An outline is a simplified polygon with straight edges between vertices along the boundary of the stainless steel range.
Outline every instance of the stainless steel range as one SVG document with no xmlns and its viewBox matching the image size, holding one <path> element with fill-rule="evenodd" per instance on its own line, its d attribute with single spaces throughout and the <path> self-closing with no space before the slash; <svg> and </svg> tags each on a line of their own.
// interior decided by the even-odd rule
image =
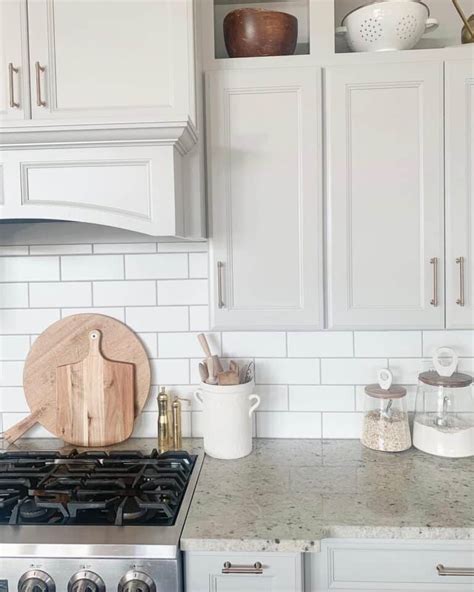
<svg viewBox="0 0 474 592">
<path fill-rule="evenodd" d="M 72 452 L 66 456 L 56 452 L 7 452 L 0 455 L 0 592 L 181 592 L 183 588 L 181 554 L 179 550 L 179 540 L 201 466 L 203 458 L 180 451 L 160 454 L 155 450 L 149 456 L 138 452 Z"/>
</svg>

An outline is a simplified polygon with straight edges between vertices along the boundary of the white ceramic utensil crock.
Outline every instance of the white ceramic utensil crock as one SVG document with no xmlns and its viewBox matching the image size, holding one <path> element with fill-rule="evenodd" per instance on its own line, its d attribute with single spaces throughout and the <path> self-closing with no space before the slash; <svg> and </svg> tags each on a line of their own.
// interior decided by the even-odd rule
<svg viewBox="0 0 474 592">
<path fill-rule="evenodd" d="M 210 385 L 202 382 L 199 388 L 194 394 L 195 399 L 203 406 L 203 431 L 205 452 L 210 456 L 220 459 L 236 459 L 249 455 L 252 450 L 252 418 L 253 414 L 260 404 L 260 397 L 254 393 L 255 383 L 253 381 L 243 384 L 228 386 Z"/>
<path fill-rule="evenodd" d="M 345 35 L 348 44 L 351 50 L 357 52 L 371 52 L 405 50 L 412 49 L 426 32 L 434 31 L 438 26 L 438 21 L 434 18 L 430 18 L 429 8 L 422 1 L 406 0 L 383 0 L 360 7 L 345 15 L 340 27 L 336 28 L 336 35 L 341 36 Z"/>
</svg>

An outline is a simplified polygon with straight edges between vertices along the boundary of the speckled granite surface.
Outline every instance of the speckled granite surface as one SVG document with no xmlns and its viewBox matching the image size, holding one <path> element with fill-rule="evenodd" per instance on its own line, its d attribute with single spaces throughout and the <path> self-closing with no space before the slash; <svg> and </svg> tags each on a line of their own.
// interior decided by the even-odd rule
<svg viewBox="0 0 474 592">
<path fill-rule="evenodd" d="M 253 453 L 248 457 L 234 461 L 220 461 L 206 456 L 180 544 L 183 550 L 234 551 L 318 551 L 320 540 L 329 537 L 356 538 L 455 539 L 474 540 L 474 459 L 444 459 L 424 454 L 414 449 L 396 454 L 379 453 L 366 449 L 357 440 L 256 440 Z M 60 440 L 23 439 L 9 449 L 59 449 L 65 452 L 73 447 L 64 445 Z M 111 448 L 149 452 L 157 443 L 151 439 L 133 439 Z M 202 441 L 193 439 L 184 439 L 184 448 L 194 452 L 201 451 Z M 0 450 L 7 448 L 6 443 L 0 440 Z"/>
</svg>

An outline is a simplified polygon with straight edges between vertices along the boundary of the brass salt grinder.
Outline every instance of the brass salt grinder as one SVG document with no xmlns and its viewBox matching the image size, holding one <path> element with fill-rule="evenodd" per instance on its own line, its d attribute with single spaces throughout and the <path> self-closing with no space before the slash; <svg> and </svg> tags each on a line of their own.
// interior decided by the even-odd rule
<svg viewBox="0 0 474 592">
<path fill-rule="evenodd" d="M 182 447 L 181 400 L 175 397 L 171 402 L 171 398 L 166 391 L 166 387 L 161 387 L 158 397 L 158 448 L 160 453 L 170 450 L 180 450 Z"/>
</svg>

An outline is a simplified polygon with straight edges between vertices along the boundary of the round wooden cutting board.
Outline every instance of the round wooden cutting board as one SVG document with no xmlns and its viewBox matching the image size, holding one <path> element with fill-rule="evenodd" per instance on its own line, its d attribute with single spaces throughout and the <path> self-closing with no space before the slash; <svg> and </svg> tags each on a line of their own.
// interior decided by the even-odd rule
<svg viewBox="0 0 474 592">
<path fill-rule="evenodd" d="M 32 413 L 40 411 L 38 422 L 55 435 L 61 438 L 61 426 L 57 426 L 56 375 L 57 367 L 76 363 L 86 358 L 89 352 L 89 333 L 94 330 L 99 330 L 102 335 L 101 349 L 104 356 L 109 360 L 133 364 L 135 368 L 134 377 L 134 399 L 135 417 L 137 417 L 143 408 L 150 392 L 151 378 L 150 366 L 147 354 L 140 340 L 132 330 L 120 321 L 104 315 L 94 314 L 78 314 L 63 319 L 53 324 L 36 339 L 28 355 L 24 369 L 24 387 L 26 398 Z"/>
</svg>

